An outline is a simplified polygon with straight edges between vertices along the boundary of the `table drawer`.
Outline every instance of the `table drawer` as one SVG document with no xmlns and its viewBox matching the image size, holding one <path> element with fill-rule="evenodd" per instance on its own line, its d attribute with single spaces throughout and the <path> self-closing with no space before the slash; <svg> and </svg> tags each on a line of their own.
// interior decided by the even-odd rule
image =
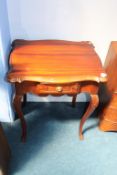
<svg viewBox="0 0 117 175">
<path fill-rule="evenodd" d="M 61 94 L 65 94 L 78 93 L 79 89 L 80 89 L 80 85 L 77 83 L 73 84 L 37 84 L 36 86 L 36 90 L 40 93 L 50 93 Z"/>
</svg>

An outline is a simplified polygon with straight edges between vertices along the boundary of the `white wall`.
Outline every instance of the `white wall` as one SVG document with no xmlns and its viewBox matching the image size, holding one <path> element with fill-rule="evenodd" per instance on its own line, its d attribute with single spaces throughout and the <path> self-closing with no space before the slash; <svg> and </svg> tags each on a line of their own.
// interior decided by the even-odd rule
<svg viewBox="0 0 117 175">
<path fill-rule="evenodd" d="M 7 83 L 6 78 L 6 74 L 8 70 L 8 55 L 10 47 L 11 38 L 10 37 L 9 27 L 8 20 L 8 16 L 7 11 L 6 4 L 5 0 L 0 0 L 0 122 L 9 122 L 13 120 L 13 114 L 11 110 L 11 101 L 10 103 L 11 95 L 12 92 L 10 84 Z"/>
<path fill-rule="evenodd" d="M 13 0 L 7 0 L 10 26 L 11 36 L 12 40 L 16 38 L 37 39 L 46 39 L 48 38 L 74 40 L 91 40 L 94 44 L 103 62 L 105 58 L 109 43 L 112 40 L 116 40 L 117 36 L 117 22 L 116 18 L 117 14 L 117 0 L 17 0 L 19 1 Z"/>
<path fill-rule="evenodd" d="M 117 14 L 117 0 L 17 0 L 19 1 L 13 0 L 7 0 L 10 28 L 11 36 L 12 40 L 16 38 L 35 39 L 53 39 L 78 40 L 89 40 L 93 42 L 100 57 L 103 63 L 111 40 L 117 40 L 117 22 L 116 18 Z"/>
</svg>

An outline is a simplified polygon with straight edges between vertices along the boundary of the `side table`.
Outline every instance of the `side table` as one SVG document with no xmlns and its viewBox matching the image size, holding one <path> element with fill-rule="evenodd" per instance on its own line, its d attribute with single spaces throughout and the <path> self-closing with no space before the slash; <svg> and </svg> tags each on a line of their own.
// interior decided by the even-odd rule
<svg viewBox="0 0 117 175">
<path fill-rule="evenodd" d="M 87 41 L 85 42 L 76 42 L 60 40 L 39 40 L 35 41 L 19 40 L 15 40 L 12 44 L 12 50 L 10 56 L 10 65 L 11 69 L 8 74 L 8 81 L 15 84 L 15 94 L 13 103 L 16 111 L 21 121 L 22 129 L 22 140 L 24 141 L 26 138 L 26 124 L 21 108 L 21 100 L 23 96 L 27 93 L 31 93 L 36 94 L 40 96 L 55 95 L 53 96 L 69 95 L 73 96 L 72 104 L 75 105 L 76 98 L 77 94 L 82 92 L 90 94 L 90 100 L 89 105 L 86 111 L 81 120 L 79 129 L 79 133 L 80 139 L 83 139 L 82 129 L 84 124 L 86 120 L 91 114 L 99 104 L 98 92 L 99 88 L 99 83 L 107 81 L 106 74 L 103 68 L 99 57 L 95 51 L 92 43 Z"/>
</svg>

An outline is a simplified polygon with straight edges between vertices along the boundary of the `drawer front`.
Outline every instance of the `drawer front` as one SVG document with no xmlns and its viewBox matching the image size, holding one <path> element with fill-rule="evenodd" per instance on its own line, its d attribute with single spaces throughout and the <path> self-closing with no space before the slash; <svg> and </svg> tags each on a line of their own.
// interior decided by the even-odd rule
<svg viewBox="0 0 117 175">
<path fill-rule="evenodd" d="M 39 93 L 48 93 L 52 94 L 50 93 L 55 94 L 67 94 L 78 93 L 80 88 L 80 85 L 76 83 L 74 84 L 56 84 L 58 85 L 52 84 L 40 84 L 36 85 L 36 89 L 38 92 Z"/>
</svg>

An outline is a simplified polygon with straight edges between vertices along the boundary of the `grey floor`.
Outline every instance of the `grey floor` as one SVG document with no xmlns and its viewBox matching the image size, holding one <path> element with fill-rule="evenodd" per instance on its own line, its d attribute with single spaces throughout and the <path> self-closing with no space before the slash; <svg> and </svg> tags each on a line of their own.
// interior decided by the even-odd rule
<svg viewBox="0 0 117 175">
<path fill-rule="evenodd" d="M 29 103 L 25 106 L 24 110 L 25 118 L 27 122 L 28 130 L 28 135 L 27 140 L 25 144 L 20 142 L 20 134 L 21 132 L 19 120 L 17 120 L 12 124 L 3 124 L 4 129 L 10 145 L 12 151 L 11 164 L 10 162 L 9 174 L 12 175 L 72 175 L 117 175 L 117 133 L 111 132 L 101 132 L 98 128 L 98 120 L 97 116 L 95 112 L 90 119 L 88 119 L 84 127 L 84 141 L 80 141 L 78 137 L 78 128 L 81 116 L 86 107 L 83 103 L 77 103 L 75 108 L 72 108 L 70 103 L 60 103 L 49 102 L 45 103 Z"/>
</svg>

